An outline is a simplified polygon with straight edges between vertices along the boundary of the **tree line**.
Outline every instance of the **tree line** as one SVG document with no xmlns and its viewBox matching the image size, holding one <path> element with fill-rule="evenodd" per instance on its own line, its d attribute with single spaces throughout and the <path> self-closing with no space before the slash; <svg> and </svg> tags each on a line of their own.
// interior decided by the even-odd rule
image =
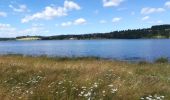
<svg viewBox="0 0 170 100">
<path fill-rule="evenodd" d="M 89 39 L 138 39 L 159 38 L 170 38 L 170 25 L 158 25 L 154 26 L 150 27 L 152 28 L 138 29 L 128 30 L 116 31 L 105 33 L 93 33 L 89 34 L 73 35 L 65 35 L 49 36 L 24 36 L 16 37 L 16 39 L 27 38 L 40 38 L 42 40 L 61 40 L 74 39 L 78 40 Z M 0 40 L 14 40 L 14 38 L 0 38 Z"/>
<path fill-rule="evenodd" d="M 79 39 L 77 40 L 86 39 L 134 39 L 151 38 L 170 38 L 170 25 L 157 25 L 155 26 L 150 27 L 152 28 L 138 29 L 131 30 L 129 29 L 130 30 L 115 31 L 107 33 L 94 33 L 90 34 L 74 35 L 62 35 L 56 36 L 42 37 L 42 40 L 56 40 L 73 39 Z"/>
</svg>

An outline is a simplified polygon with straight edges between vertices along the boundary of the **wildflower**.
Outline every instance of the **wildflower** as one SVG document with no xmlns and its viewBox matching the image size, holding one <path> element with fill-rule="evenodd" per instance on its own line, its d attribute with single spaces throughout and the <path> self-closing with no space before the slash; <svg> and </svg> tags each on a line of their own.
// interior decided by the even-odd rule
<svg viewBox="0 0 170 100">
<path fill-rule="evenodd" d="M 84 87 L 83 85 L 82 89 L 86 89 L 85 85 Z"/>
<path fill-rule="evenodd" d="M 160 100 L 162 98 L 160 97 L 156 97 L 156 99 Z"/>
<path fill-rule="evenodd" d="M 161 98 L 164 98 L 166 96 L 161 96 Z"/>
<path fill-rule="evenodd" d="M 107 86 L 112 87 L 114 86 L 111 84 Z"/>
<path fill-rule="evenodd" d="M 94 87 L 98 88 L 96 87 L 98 87 L 98 83 L 94 83 Z"/>
<path fill-rule="evenodd" d="M 116 89 L 111 89 L 111 93 L 115 94 L 114 93 L 118 90 Z"/>
<path fill-rule="evenodd" d="M 30 94 L 33 94 L 33 91 L 30 91 Z"/>
<path fill-rule="evenodd" d="M 151 100 L 151 98 L 150 97 L 146 97 L 147 100 Z"/>
<path fill-rule="evenodd" d="M 153 98 L 151 97 L 153 96 L 149 95 L 150 98 Z"/>
<path fill-rule="evenodd" d="M 82 96 L 82 94 L 77 95 L 80 96 Z"/>
<path fill-rule="evenodd" d="M 81 91 L 81 94 L 84 94 L 84 91 Z"/>
<path fill-rule="evenodd" d="M 87 97 L 91 95 L 91 92 L 86 93 L 88 94 L 84 94 L 85 97 Z"/>
<path fill-rule="evenodd" d="M 28 89 L 26 92 L 27 93 L 29 93 Z"/>
<path fill-rule="evenodd" d="M 102 91 L 103 95 L 106 91 L 104 90 Z"/>
<path fill-rule="evenodd" d="M 61 81 L 57 84 L 61 85 L 63 82 Z"/>
</svg>

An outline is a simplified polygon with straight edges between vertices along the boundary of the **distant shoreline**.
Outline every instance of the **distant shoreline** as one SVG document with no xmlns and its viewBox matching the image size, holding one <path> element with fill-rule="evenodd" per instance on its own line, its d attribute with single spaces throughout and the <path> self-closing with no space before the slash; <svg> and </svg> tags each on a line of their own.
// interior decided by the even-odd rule
<svg viewBox="0 0 170 100">
<path fill-rule="evenodd" d="M 152 28 L 138 29 L 128 30 L 116 31 L 104 33 L 97 33 L 85 34 L 75 35 L 77 34 L 67 35 L 63 35 L 47 36 L 21 36 L 14 38 L 0 38 L 0 41 L 15 40 L 83 40 L 100 39 L 170 39 L 170 25 L 166 24 L 168 25 L 157 25 L 150 27 Z"/>
<path fill-rule="evenodd" d="M 76 40 L 74 41 L 79 40 L 169 40 L 170 38 L 146 38 L 132 39 L 106 39 L 102 38 L 104 39 L 76 39 L 72 40 L 68 39 L 62 39 L 61 42 L 63 40 L 67 40 L 70 41 L 68 40 L 72 41 Z M 21 39 L 19 40 L 15 39 L 1 40 L 1 39 L 0 37 L 0 41 L 55 41 L 56 40 L 47 40 L 35 39 Z M 59 39 L 55 39 L 57 40 L 56 41 L 60 41 Z"/>
</svg>

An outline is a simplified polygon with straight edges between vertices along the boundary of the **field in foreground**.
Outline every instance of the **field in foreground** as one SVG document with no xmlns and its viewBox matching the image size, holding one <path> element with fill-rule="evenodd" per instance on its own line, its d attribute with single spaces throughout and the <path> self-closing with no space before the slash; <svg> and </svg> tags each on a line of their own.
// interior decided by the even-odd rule
<svg viewBox="0 0 170 100">
<path fill-rule="evenodd" d="M 157 63 L 153 64 L 145 63 L 139 63 L 141 64 L 115 61 L 111 61 L 91 58 L 81 58 L 77 59 L 59 58 L 35 57 L 11 56 L 0 56 L 0 100 L 19 100 L 17 99 L 26 100 L 141 100 L 139 99 L 148 100 L 170 100 L 170 64 L 166 63 Z"/>
</svg>

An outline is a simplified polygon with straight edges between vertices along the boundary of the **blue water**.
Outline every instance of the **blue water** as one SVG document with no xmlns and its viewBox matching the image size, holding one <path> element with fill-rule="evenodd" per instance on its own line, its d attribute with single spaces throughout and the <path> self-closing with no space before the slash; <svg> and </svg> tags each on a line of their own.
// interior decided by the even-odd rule
<svg viewBox="0 0 170 100">
<path fill-rule="evenodd" d="M 142 60 L 153 61 L 158 58 L 162 57 L 166 57 L 170 58 L 170 40 L 168 39 L 145 39 L 143 40 L 62 40 L 42 41 L 0 41 L 0 55 L 11 54 L 19 54 L 36 56 L 45 55 L 54 57 L 55 56 L 64 56 L 70 57 L 75 56 L 73 57 L 88 56 L 92 56 L 104 58 L 120 60 Z"/>
</svg>

